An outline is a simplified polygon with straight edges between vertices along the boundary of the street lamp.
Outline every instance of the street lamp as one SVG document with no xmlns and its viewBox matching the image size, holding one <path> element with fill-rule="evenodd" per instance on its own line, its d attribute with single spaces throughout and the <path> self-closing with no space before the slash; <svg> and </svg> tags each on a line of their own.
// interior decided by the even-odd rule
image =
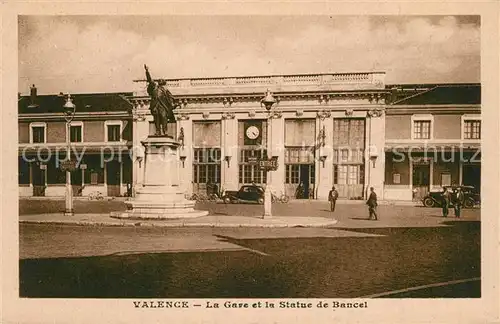
<svg viewBox="0 0 500 324">
<path fill-rule="evenodd" d="M 76 107 L 73 103 L 69 93 L 66 99 L 66 103 L 63 105 L 64 117 L 66 121 L 66 139 L 67 151 L 66 155 L 67 159 L 67 163 L 62 165 L 62 167 L 66 172 L 66 185 L 65 208 L 65 216 L 73 216 L 73 195 L 71 183 L 71 172 L 72 168 L 71 157 L 71 145 L 70 138 L 71 134 L 70 132 L 71 122 L 74 118 Z"/>
<path fill-rule="evenodd" d="M 271 122 L 271 115 L 270 111 L 272 107 L 276 102 L 276 100 L 271 93 L 268 88 L 263 99 L 261 99 L 261 107 L 263 104 L 268 113 L 268 118 L 267 129 L 268 127 L 267 136 L 267 140 L 271 143 L 268 147 L 268 157 L 270 152 L 269 153 L 272 144 L 270 140 L 271 136 L 272 127 Z M 270 187 L 269 182 L 270 182 L 269 173 L 269 169 L 267 164 L 265 170 L 266 174 L 267 184 L 264 191 L 264 211 L 263 218 L 270 217 L 273 215 L 271 210 L 272 204 L 272 200 Z"/>
</svg>

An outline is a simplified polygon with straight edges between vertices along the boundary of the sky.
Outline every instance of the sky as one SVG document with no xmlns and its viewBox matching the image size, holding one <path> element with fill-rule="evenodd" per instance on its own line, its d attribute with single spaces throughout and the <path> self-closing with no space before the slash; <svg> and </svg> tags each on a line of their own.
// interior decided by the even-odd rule
<svg viewBox="0 0 500 324">
<path fill-rule="evenodd" d="M 19 16 L 18 30 L 19 34 L 19 93 L 28 94 L 30 84 L 36 84 L 39 94 L 121 92 L 136 89 L 132 80 L 144 78 L 144 64 L 148 65 L 153 78 L 185 78 L 252 75 L 386 71 L 386 84 L 413 83 L 461 83 L 480 82 L 480 16 L 238 16 Z"/>
</svg>

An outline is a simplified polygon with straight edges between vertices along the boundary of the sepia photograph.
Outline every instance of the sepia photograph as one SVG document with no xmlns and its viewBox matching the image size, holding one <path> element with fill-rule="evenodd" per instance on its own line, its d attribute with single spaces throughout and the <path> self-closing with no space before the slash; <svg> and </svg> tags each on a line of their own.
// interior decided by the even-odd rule
<svg viewBox="0 0 500 324">
<path fill-rule="evenodd" d="M 482 152 L 488 131 L 484 125 L 484 90 L 482 43 L 483 18 L 480 14 L 384 15 L 348 14 L 183 15 L 17 14 L 17 110 L 9 108 L 15 114 L 17 135 L 9 138 L 17 154 L 11 161 L 17 187 L 10 188 L 17 197 L 18 264 L 17 297 L 25 301 L 125 300 L 128 311 L 149 309 L 234 310 L 248 309 L 321 311 L 367 312 L 372 301 L 430 301 L 479 300 L 485 297 L 484 266 L 484 221 L 493 214 L 484 212 L 485 180 L 488 176 Z"/>
</svg>

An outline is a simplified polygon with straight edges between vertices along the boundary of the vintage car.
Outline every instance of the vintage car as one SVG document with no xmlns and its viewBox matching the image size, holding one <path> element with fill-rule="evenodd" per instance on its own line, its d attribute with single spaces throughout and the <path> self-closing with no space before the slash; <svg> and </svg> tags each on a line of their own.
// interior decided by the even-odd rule
<svg viewBox="0 0 500 324">
<path fill-rule="evenodd" d="M 225 192 L 222 198 L 225 203 L 249 202 L 255 202 L 259 204 L 264 204 L 264 188 L 254 185 L 244 185 L 237 191 L 225 191 Z"/>
<path fill-rule="evenodd" d="M 441 207 L 442 201 L 442 194 L 444 189 L 447 188 L 453 193 L 455 192 L 458 187 L 460 187 L 464 193 L 465 198 L 464 203 L 464 208 L 472 208 L 476 205 L 480 205 L 480 195 L 473 186 L 444 186 L 442 190 L 429 192 L 429 194 L 422 199 L 423 205 L 426 207 Z M 450 207 L 453 207 L 453 203 L 451 200 Z"/>
</svg>

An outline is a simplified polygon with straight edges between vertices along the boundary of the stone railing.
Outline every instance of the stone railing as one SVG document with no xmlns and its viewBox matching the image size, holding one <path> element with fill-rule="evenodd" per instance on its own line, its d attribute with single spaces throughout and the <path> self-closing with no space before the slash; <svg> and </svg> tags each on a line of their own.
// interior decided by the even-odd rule
<svg viewBox="0 0 500 324">
<path fill-rule="evenodd" d="M 273 84 L 274 85 L 316 85 L 342 83 L 371 83 L 377 80 L 383 81 L 385 72 L 366 72 L 364 73 L 346 73 L 324 74 L 305 74 L 293 75 L 259 76 L 229 77 L 198 78 L 184 79 L 164 79 L 167 83 L 167 87 L 205 87 L 230 85 L 245 86 L 256 86 Z M 134 80 L 137 82 L 145 82 L 145 80 Z"/>
<path fill-rule="evenodd" d="M 260 76 L 256 77 L 241 77 L 235 78 L 235 84 L 240 85 L 262 85 L 271 84 L 275 83 L 272 77 L 266 76 Z"/>
<path fill-rule="evenodd" d="M 385 72 L 364 72 L 362 73 L 336 73 L 314 74 L 282 75 L 227 77 L 199 78 L 165 79 L 167 87 L 173 91 L 174 95 L 181 94 L 205 94 L 208 92 L 221 93 L 236 92 L 242 92 L 263 91 L 267 88 L 273 91 L 298 91 L 333 90 L 385 89 Z M 143 84 L 137 91 L 137 95 L 145 94 L 145 89 L 144 84 L 146 80 L 134 80 Z"/>
</svg>

